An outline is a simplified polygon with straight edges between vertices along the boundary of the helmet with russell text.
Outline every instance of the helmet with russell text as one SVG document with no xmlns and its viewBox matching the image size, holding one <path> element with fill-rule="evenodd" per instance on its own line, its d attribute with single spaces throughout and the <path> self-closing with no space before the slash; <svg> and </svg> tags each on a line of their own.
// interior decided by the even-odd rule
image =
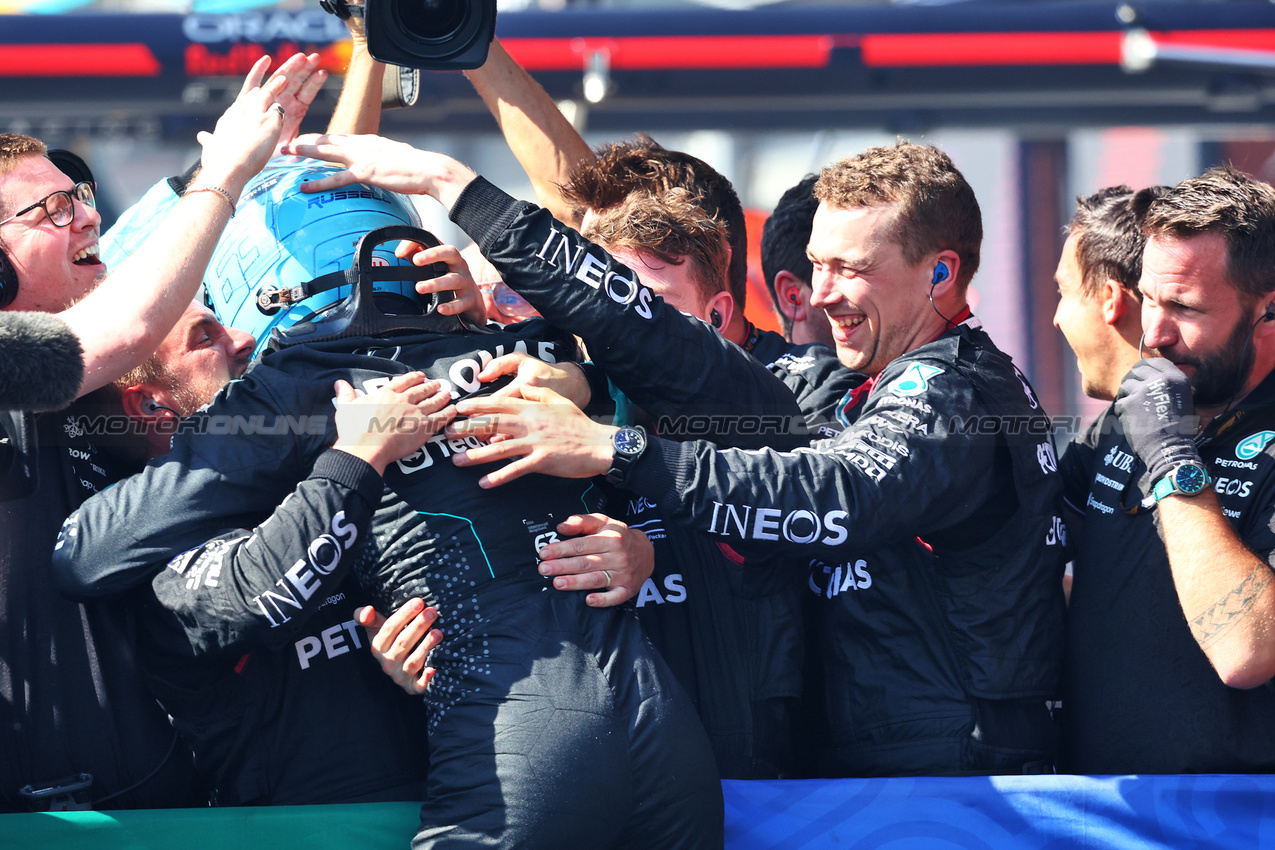
<svg viewBox="0 0 1275 850">
<path fill-rule="evenodd" d="M 282 332 L 299 324 L 320 321 L 348 298 L 355 287 L 336 274 L 359 266 L 355 253 L 365 234 L 391 226 L 399 237 L 409 226 L 436 245 L 434 238 L 420 229 L 420 219 L 409 199 L 396 193 L 359 183 L 313 194 L 302 193 L 300 186 L 341 169 L 322 162 L 294 157 L 277 157 L 245 189 L 211 259 L 204 280 L 204 299 L 224 324 L 252 334 L 258 340 L 254 358 L 266 348 L 274 331 Z M 410 262 L 394 256 L 397 239 L 365 248 L 364 262 L 374 267 L 411 266 Z M 373 291 L 407 297 L 420 304 L 413 279 L 393 279 L 394 274 L 372 280 Z M 420 269 L 412 277 L 420 279 L 446 272 Z"/>
</svg>

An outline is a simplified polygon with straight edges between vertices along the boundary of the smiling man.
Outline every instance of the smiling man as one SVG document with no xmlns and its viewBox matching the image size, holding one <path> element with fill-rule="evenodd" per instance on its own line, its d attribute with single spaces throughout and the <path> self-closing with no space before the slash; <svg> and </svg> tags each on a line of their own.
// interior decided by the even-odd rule
<svg viewBox="0 0 1275 850">
<path fill-rule="evenodd" d="M 1114 400 L 1123 376 L 1141 357 L 1141 296 L 1138 290 L 1145 240 L 1141 224 L 1150 203 L 1169 190 L 1165 186 L 1153 186 L 1135 193 L 1129 186 L 1110 187 L 1078 200 L 1055 274 L 1060 299 L 1053 320 L 1075 354 L 1082 381 L 1082 391 L 1091 398 Z"/>
<path fill-rule="evenodd" d="M 193 301 L 153 355 L 139 366 L 113 382 L 119 409 L 139 426 L 143 439 L 130 447 L 140 463 L 168 452 L 173 422 L 186 418 L 210 401 L 223 386 L 242 377 L 250 362 L 255 340 L 250 334 L 221 324 L 208 307 Z M 116 400 L 111 398 L 112 413 L 117 410 Z"/>
<path fill-rule="evenodd" d="M 97 246 L 101 216 L 96 212 L 93 188 L 89 183 L 75 184 L 46 157 L 43 145 L 30 137 L 9 136 L 0 140 L 5 153 L 14 159 L 14 166 L 0 177 L 0 192 L 7 198 L 35 200 L 19 209 L 14 209 L 1 223 L 4 247 L 14 279 L 11 309 L 59 313 L 94 289 L 106 274 L 106 267 L 99 261 Z M 29 280 L 31 285 L 19 287 L 18 280 Z"/>
<path fill-rule="evenodd" d="M 1055 691 L 1060 660 L 1062 547 L 1057 498 L 1060 488 L 1046 422 L 1024 378 L 981 329 L 966 303 L 966 289 L 979 263 L 981 217 L 972 190 L 947 156 L 933 147 L 902 144 L 869 150 L 825 169 L 814 190 L 819 200 L 808 249 L 814 272 L 811 304 L 828 312 L 841 365 L 871 376 L 875 383 L 855 421 L 832 440 L 792 454 L 747 452 L 651 438 L 617 477 L 622 448 L 612 448 L 612 428 L 580 425 L 580 456 L 568 467 L 551 467 L 555 452 L 532 426 L 511 424 L 520 437 L 465 453 L 464 462 L 529 455 L 488 480 L 496 483 L 544 461 L 556 474 L 601 474 L 658 503 L 668 515 L 745 553 L 804 555 L 823 606 L 820 645 L 830 727 L 828 773 L 843 775 L 993 773 L 1049 770 L 1055 735 L 1045 703 Z M 451 208 L 464 227 L 482 189 L 474 187 Z M 506 414 L 500 405 L 476 401 L 465 412 Z M 498 257 L 504 245 L 494 234 L 477 241 Z M 471 420 L 456 431 L 489 427 Z"/>
<path fill-rule="evenodd" d="M 467 399 L 458 408 L 475 417 L 450 429 L 453 435 L 509 437 L 453 456 L 461 466 L 511 458 L 512 463 L 483 477 L 484 486 L 496 486 L 531 471 L 570 477 L 606 476 L 610 482 L 659 504 L 665 515 L 743 553 L 783 553 L 813 564 L 809 580 L 825 607 L 819 652 L 827 682 L 831 773 L 846 775 L 1014 773 L 1050 770 L 1055 736 L 1045 702 L 1055 695 L 1061 655 L 1063 542 L 1058 479 L 1048 422 L 1024 378 L 971 317 L 964 294 L 978 264 L 982 220 L 972 190 L 947 156 L 933 147 L 905 144 L 852 156 L 824 170 L 815 192 L 821 201 L 809 249 L 815 272 L 813 300 L 833 317 L 840 363 L 872 373 L 876 384 L 857 416 L 835 439 L 792 453 L 718 448 L 702 440 L 680 443 L 595 423 L 548 392 L 524 387 L 528 399 Z M 453 160 L 377 139 L 339 137 L 296 146 L 297 152 L 342 162 L 350 171 L 311 185 L 318 190 L 357 179 L 439 198 L 513 288 L 553 321 L 588 310 L 594 324 L 610 327 L 614 354 L 646 372 L 663 369 L 668 394 L 706 376 L 680 364 L 708 362 L 718 337 L 702 325 L 689 326 L 640 283 L 622 300 L 595 283 L 633 274 L 586 243 L 555 253 L 561 226 L 542 210 L 513 200 Z M 766 388 L 743 389 L 754 364 L 723 351 L 711 369 L 712 390 L 737 397 Z M 667 348 L 633 343 L 660 336 L 679 341 L 676 358 Z"/>
<path fill-rule="evenodd" d="M 1140 287 L 1145 344 L 1162 356 L 1139 361 L 1125 377 L 1115 401 L 1078 448 L 1086 456 L 1084 490 L 1068 500 L 1083 505 L 1069 618 L 1064 697 L 1064 768 L 1083 773 L 1268 772 L 1275 768 L 1275 643 L 1270 639 L 1275 620 L 1275 378 L 1275 277 L 1275 190 L 1228 166 L 1185 181 L 1148 208 Z"/>
<path fill-rule="evenodd" d="M 284 131 L 293 134 L 323 76 L 317 71 L 318 57 L 298 54 L 285 62 L 271 79 L 263 82 L 269 60 L 258 62 L 244 84 L 239 97 L 220 119 L 215 132 L 202 134 L 202 169 L 180 203 L 160 221 L 135 255 L 110 272 L 98 259 L 99 217 L 91 184 L 76 183 L 47 159 L 45 144 L 29 136 L 0 133 L 0 309 L 59 313 L 80 338 L 85 358 L 84 394 L 109 383 L 150 355 L 172 327 L 201 282 L 203 271 L 244 184 L 263 166 Z"/>
</svg>

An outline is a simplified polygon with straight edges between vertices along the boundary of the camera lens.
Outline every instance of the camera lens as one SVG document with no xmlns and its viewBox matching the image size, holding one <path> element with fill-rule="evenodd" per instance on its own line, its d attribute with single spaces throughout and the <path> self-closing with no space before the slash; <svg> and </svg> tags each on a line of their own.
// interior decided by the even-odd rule
<svg viewBox="0 0 1275 850">
<path fill-rule="evenodd" d="M 465 23 L 468 11 L 468 0 L 396 0 L 394 7 L 405 33 L 423 41 L 441 41 L 454 35 Z"/>
</svg>

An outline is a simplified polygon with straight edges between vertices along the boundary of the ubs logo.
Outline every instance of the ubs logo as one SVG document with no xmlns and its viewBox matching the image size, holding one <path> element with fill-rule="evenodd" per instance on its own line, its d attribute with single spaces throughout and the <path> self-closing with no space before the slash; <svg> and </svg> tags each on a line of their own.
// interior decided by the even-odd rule
<svg viewBox="0 0 1275 850">
<path fill-rule="evenodd" d="M 1131 473 L 1133 469 L 1134 457 L 1130 454 L 1123 452 L 1117 447 L 1113 447 L 1105 457 L 1103 463 L 1106 465 L 1127 473 Z"/>
</svg>

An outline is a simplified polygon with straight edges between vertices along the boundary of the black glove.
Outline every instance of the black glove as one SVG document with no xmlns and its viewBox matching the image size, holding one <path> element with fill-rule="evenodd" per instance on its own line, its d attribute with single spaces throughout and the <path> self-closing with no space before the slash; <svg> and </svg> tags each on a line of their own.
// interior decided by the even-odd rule
<svg viewBox="0 0 1275 850">
<path fill-rule="evenodd" d="M 1123 379 L 1114 405 L 1128 444 L 1151 472 L 1152 482 L 1157 482 L 1182 462 L 1202 463 L 1192 436 L 1196 433 L 1199 418 L 1194 413 L 1192 391 L 1187 376 L 1168 360 L 1159 357 L 1140 360 Z"/>
</svg>

